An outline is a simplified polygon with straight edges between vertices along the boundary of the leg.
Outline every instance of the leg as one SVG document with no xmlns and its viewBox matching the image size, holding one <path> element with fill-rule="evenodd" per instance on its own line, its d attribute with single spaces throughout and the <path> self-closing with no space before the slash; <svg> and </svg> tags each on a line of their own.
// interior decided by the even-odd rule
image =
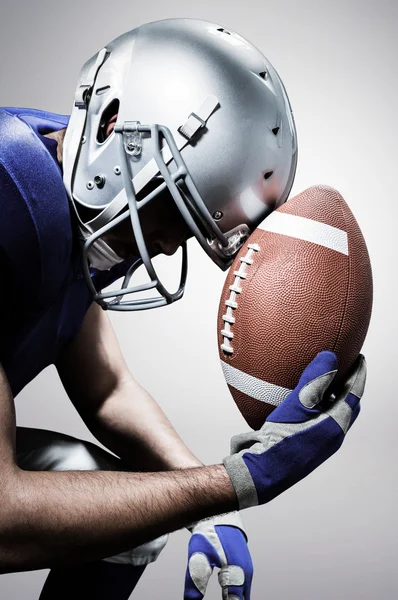
<svg viewBox="0 0 398 600">
<path fill-rule="evenodd" d="M 68 567 L 51 569 L 38 600 L 85 600 L 89 599 L 96 600 L 127 600 L 130 596 L 146 567 L 123 564 L 116 564 L 104 561 L 98 561 L 90 563 L 85 563 L 78 567 Z"/>
<path fill-rule="evenodd" d="M 83 562 L 78 566 L 59 567 L 51 569 L 41 593 L 40 600 L 65 599 L 83 600 L 89 598 L 96 600 L 127 600 L 138 582 L 147 564 L 155 560 L 167 541 L 167 535 L 154 541 L 114 557 L 93 562 Z M 93 444 L 61 433 L 38 429 L 17 427 L 16 438 L 17 459 L 20 469 L 35 471 L 40 470 L 128 470 L 120 459 Z"/>
</svg>

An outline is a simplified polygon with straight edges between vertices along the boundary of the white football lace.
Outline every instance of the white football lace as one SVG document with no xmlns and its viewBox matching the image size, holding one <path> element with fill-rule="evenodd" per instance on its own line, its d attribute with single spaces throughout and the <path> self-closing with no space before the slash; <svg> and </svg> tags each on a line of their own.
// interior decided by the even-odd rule
<svg viewBox="0 0 398 600">
<path fill-rule="evenodd" d="M 234 337 L 231 326 L 235 324 L 235 318 L 233 315 L 233 311 L 238 308 L 237 297 L 242 291 L 242 284 L 241 280 L 245 280 L 247 275 L 247 270 L 248 266 L 252 265 L 253 261 L 252 257 L 254 253 L 260 251 L 260 246 L 257 244 L 248 244 L 248 250 L 246 256 L 240 258 L 240 267 L 238 271 L 234 271 L 235 279 L 234 283 L 229 286 L 230 293 L 230 297 L 224 301 L 227 308 L 226 314 L 221 317 L 224 322 L 224 329 L 220 330 L 223 337 L 223 342 L 220 347 L 226 354 L 232 354 L 234 350 L 231 341 Z"/>
</svg>

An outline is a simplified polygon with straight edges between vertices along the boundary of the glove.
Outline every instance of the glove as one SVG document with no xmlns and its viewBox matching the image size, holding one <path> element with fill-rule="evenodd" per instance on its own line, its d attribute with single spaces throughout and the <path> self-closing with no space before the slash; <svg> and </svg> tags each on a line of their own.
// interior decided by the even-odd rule
<svg viewBox="0 0 398 600">
<path fill-rule="evenodd" d="M 337 396 L 325 394 L 337 371 L 337 359 L 333 352 L 323 351 L 306 367 L 297 386 L 268 417 L 260 430 L 233 437 L 231 441 L 231 455 L 225 458 L 223 462 L 237 495 L 240 509 L 268 502 L 306 476 L 338 450 L 342 443 L 348 430 L 357 418 L 360 410 L 360 399 L 364 390 L 366 378 L 366 363 L 363 356 L 359 355 L 351 374 L 340 388 Z"/>
<path fill-rule="evenodd" d="M 188 548 L 188 563 L 185 581 L 184 600 L 200 600 L 204 597 L 210 577 L 214 567 L 220 568 L 218 577 L 222 590 L 222 600 L 250 600 L 250 592 L 253 573 L 253 566 L 247 543 L 247 538 L 241 518 L 238 512 L 233 512 L 202 520 L 188 527 L 192 534 Z"/>
</svg>

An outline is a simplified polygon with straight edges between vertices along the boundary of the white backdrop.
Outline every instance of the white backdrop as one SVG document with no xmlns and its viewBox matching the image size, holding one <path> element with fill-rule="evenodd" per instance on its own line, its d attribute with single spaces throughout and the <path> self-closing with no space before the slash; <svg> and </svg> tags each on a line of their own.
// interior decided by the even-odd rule
<svg viewBox="0 0 398 600">
<path fill-rule="evenodd" d="M 198 17 L 216 22 L 235 30 L 255 44 L 270 59 L 284 81 L 295 114 L 299 143 L 299 164 L 291 196 L 318 182 L 336 187 L 350 204 L 367 241 L 374 272 L 374 310 L 370 329 L 363 351 L 368 361 L 368 381 L 361 415 L 340 452 L 314 473 L 268 505 L 244 512 L 255 569 L 253 599 L 294 600 L 392 600 L 398 596 L 396 561 L 397 552 L 396 467 L 398 456 L 396 436 L 397 404 L 393 377 L 397 362 L 396 333 L 397 256 L 394 236 L 398 216 L 396 187 L 397 161 L 397 102 L 396 59 L 398 48 L 398 6 L 395 1 L 289 0 L 235 3 L 218 0 L 195 2 L 148 0 L 144 3 L 96 0 L 60 2 L 45 0 L 16 0 L 1 6 L 0 34 L 0 106 L 27 106 L 67 114 L 71 107 L 79 68 L 98 49 L 119 34 L 150 20 L 173 17 Z M 110 314 L 130 370 L 142 385 L 154 395 L 184 439 L 205 463 L 219 462 L 228 451 L 231 436 L 248 428 L 229 395 L 219 364 L 216 335 L 218 301 L 225 275 L 213 265 L 195 242 L 191 241 L 189 276 L 185 299 L 169 307 L 135 314 Z M 49 428 L 92 439 L 63 392 L 54 367 L 48 368 L 16 398 L 18 425 Z M 188 532 L 174 533 L 158 561 L 147 570 L 132 597 L 170 600 L 182 597 Z M 47 571 L 0 576 L 0 598 L 36 599 Z M 215 576 L 206 598 L 221 598 Z"/>
</svg>

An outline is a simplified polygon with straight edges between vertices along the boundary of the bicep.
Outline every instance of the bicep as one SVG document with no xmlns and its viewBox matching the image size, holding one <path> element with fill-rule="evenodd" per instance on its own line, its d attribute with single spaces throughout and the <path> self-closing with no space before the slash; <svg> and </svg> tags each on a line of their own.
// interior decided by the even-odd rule
<svg viewBox="0 0 398 600">
<path fill-rule="evenodd" d="M 117 339 L 108 315 L 97 303 L 93 302 L 86 314 L 81 328 L 77 336 L 64 350 L 55 365 L 67 394 L 82 417 L 89 416 L 98 409 L 105 400 L 120 386 L 127 380 L 131 380 L 132 376 L 125 362 Z"/>
</svg>

